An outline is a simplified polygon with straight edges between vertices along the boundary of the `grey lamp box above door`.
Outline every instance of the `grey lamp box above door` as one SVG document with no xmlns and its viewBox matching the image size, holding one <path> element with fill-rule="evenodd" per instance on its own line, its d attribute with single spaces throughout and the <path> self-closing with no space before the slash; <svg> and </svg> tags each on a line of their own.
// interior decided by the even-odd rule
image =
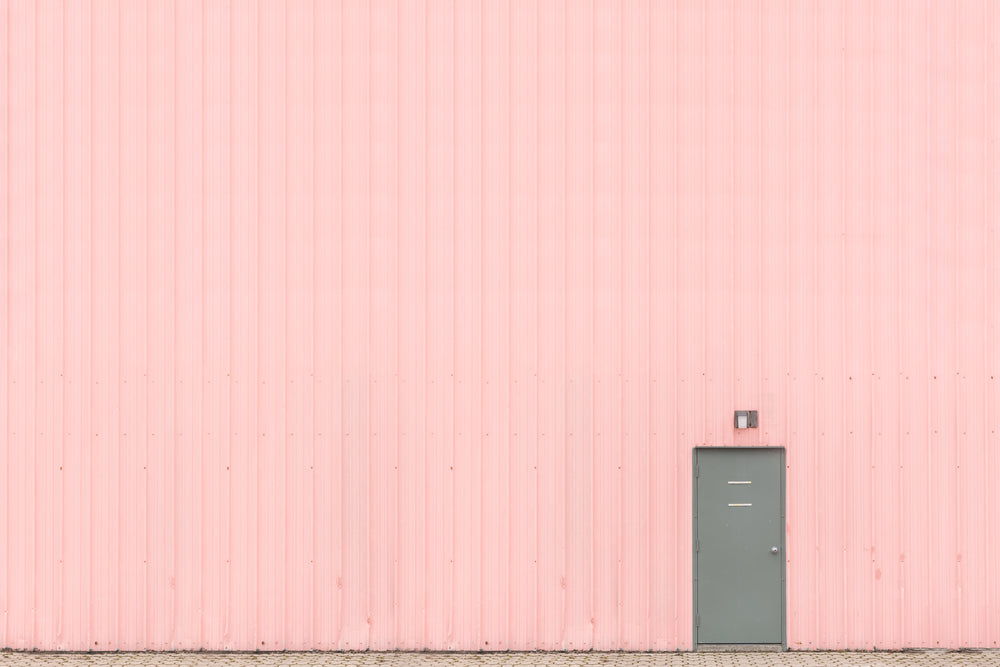
<svg viewBox="0 0 1000 667">
<path fill-rule="evenodd" d="M 746 410 L 736 410 L 734 418 L 734 427 L 738 429 L 753 428 L 757 428 L 758 424 L 757 414 L 757 410 L 744 411 Z"/>
</svg>

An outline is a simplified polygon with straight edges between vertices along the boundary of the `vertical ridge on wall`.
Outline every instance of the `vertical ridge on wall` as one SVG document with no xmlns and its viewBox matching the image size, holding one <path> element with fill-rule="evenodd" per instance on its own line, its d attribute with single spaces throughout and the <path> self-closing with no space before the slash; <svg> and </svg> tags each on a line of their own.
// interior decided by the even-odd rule
<svg viewBox="0 0 1000 667">
<path fill-rule="evenodd" d="M 4 537 L 4 549 L 0 559 L 4 572 L 0 578 L 0 592 L 3 596 L 2 615 L 3 626 L 0 630 L 6 646 L 9 635 L 9 557 L 8 552 L 10 543 L 9 530 L 10 521 L 9 514 L 10 493 L 9 488 L 9 444 L 8 436 L 10 424 L 9 415 L 11 382 L 10 367 L 10 243 L 11 231 L 10 198 L 10 89 L 10 47 L 3 52 L 0 73 L 3 82 L 0 88 L 4 140 L 3 145 L 3 160 L 0 167 L 4 182 L 2 208 L 4 217 L 3 232 L 0 249 L 4 261 L 3 274 L 5 288 L 4 293 L 2 339 L 4 355 L 2 385 L 0 389 L 3 404 L 0 418 L 3 427 L 4 445 L 0 454 L 2 458 L 4 490 L 4 509 L 0 514 L 0 524 Z M 0 27 L 8 44 L 10 39 L 10 4 L 3 7 Z"/>
<path fill-rule="evenodd" d="M 955 49 L 951 41 L 955 28 L 955 14 L 953 6 L 932 6 L 928 24 L 928 150 L 932 157 L 928 171 L 928 279 L 930 284 L 927 303 L 929 380 L 928 385 L 928 403 L 938 409 L 929 409 L 928 493 L 935 499 L 935 511 L 929 513 L 930 527 L 926 534 L 940 536 L 947 546 L 936 540 L 930 540 L 930 578 L 946 577 L 957 583 L 955 513 L 956 431 L 955 413 L 956 403 L 954 322 L 956 258 L 955 181 L 956 168 L 954 147 L 955 115 Z M 930 609 L 947 609 L 948 613 L 932 617 L 934 644 L 953 642 L 958 632 L 957 586 L 940 589 L 931 587 Z M 937 179 L 931 176 L 931 166 L 939 166 L 943 173 Z"/>
<path fill-rule="evenodd" d="M 986 368 L 989 382 L 985 396 L 988 434 L 984 442 L 989 480 L 997 479 L 1000 468 L 1000 410 L 996 407 L 1000 397 L 1000 297 L 1000 217 L 1000 177 L 1000 141 L 995 140 L 999 128 L 995 118 L 1000 107 L 1000 7 L 987 2 L 987 14 L 983 25 L 985 48 L 984 142 L 986 146 L 985 163 L 984 221 L 987 236 L 984 252 L 986 258 L 985 287 Z M 992 611 L 1000 606 L 1000 573 L 986 565 L 987 608 Z M 988 484 L 986 490 L 986 530 L 1000 522 L 1000 516 L 994 506 L 996 495 L 993 484 Z M 1000 551 L 1000 536 L 995 531 L 987 533 L 986 564 L 995 562 Z M 991 622 L 987 621 L 988 642 L 993 646 L 1000 645 L 1000 618 L 994 613 Z"/>
<path fill-rule="evenodd" d="M 483 428 L 485 379 L 483 373 L 484 349 L 483 312 L 485 306 L 484 275 L 483 154 L 483 80 L 484 58 L 482 2 L 460 2 L 455 4 L 454 81 L 454 161 L 455 270 L 454 333 L 455 338 L 454 383 L 454 518 L 452 527 L 454 544 L 454 591 L 451 606 L 454 619 L 448 648 L 480 644 L 486 640 L 480 636 L 483 601 L 481 594 L 483 555 L 481 551 L 484 513 L 488 499 L 483 493 L 487 436 Z"/>
<path fill-rule="evenodd" d="M 536 154 L 537 122 L 537 12 L 529 0 L 519 0 L 511 7 L 511 156 L 512 160 L 511 205 L 511 270 L 514 277 L 511 288 L 511 363 L 513 383 L 511 401 L 511 487 L 520 491 L 511 502 L 511 565 L 510 650 L 524 650 L 538 645 L 537 534 L 537 500 L 539 489 L 535 440 L 535 425 L 537 421 L 537 344 L 533 333 L 537 330 L 537 248 L 534 230 L 537 220 L 538 178 Z"/>
<path fill-rule="evenodd" d="M 37 331 L 59 332 L 38 340 L 37 367 L 38 371 L 35 455 L 36 497 L 33 502 L 35 524 L 49 528 L 36 531 L 35 644 L 52 644 L 58 641 L 60 607 L 59 600 L 62 506 L 61 499 L 62 419 L 63 311 L 64 286 L 62 278 L 62 216 L 60 208 L 64 199 L 60 166 L 64 161 L 59 133 L 62 126 L 61 36 L 58 32 L 61 16 L 50 3 L 41 3 L 37 6 L 36 57 L 36 135 L 35 139 L 37 180 L 35 194 L 37 209 L 35 228 L 39 242 L 37 246 Z M 53 243 L 40 242 L 48 237 Z"/>
<path fill-rule="evenodd" d="M 204 358 L 201 381 L 204 398 L 204 411 L 201 459 L 203 470 L 201 485 L 204 508 L 200 529 L 203 546 L 199 566 L 205 576 L 200 601 L 203 617 L 199 638 L 200 645 L 210 636 L 220 637 L 224 634 L 226 607 L 223 600 L 228 571 L 227 565 L 229 475 L 226 470 L 231 456 L 229 393 L 230 389 L 231 287 L 229 283 L 233 218 L 228 207 L 230 202 L 228 146 L 232 144 L 229 119 L 230 90 L 229 85 L 230 30 L 221 2 L 210 2 L 203 5 L 203 131 L 206 139 L 203 149 L 204 176 L 202 209 L 205 222 L 202 230 L 203 256 L 203 334 Z M 224 141 L 211 142 L 213 136 L 225 137 Z"/>
<path fill-rule="evenodd" d="M 844 244 L 842 258 L 844 274 L 844 306 L 843 323 L 844 355 L 842 377 L 844 400 L 844 459 L 865 463 L 864 474 L 844 474 L 845 522 L 851 547 L 845 556 L 845 598 L 866 600 L 866 604 L 847 606 L 846 611 L 846 633 L 855 639 L 855 648 L 872 649 L 875 550 L 872 542 L 871 515 L 874 468 L 873 399 L 874 374 L 873 353 L 873 249 L 871 192 L 873 168 L 873 78 L 872 4 L 867 2 L 847 2 L 844 7 L 844 99 L 856 101 L 860 111 L 844 119 Z M 866 574 L 851 578 L 847 572 Z M 853 317 L 845 317 L 849 309 Z"/>
<path fill-rule="evenodd" d="M 594 271 L 595 257 L 593 204 L 595 157 L 594 142 L 594 61 L 595 7 L 593 2 L 583 0 L 566 3 L 566 107 L 565 111 L 566 187 L 565 218 L 566 242 L 566 310 L 565 329 L 566 383 L 565 394 L 566 446 L 565 521 L 565 604 L 562 646 L 571 650 L 592 645 L 594 634 L 594 487 L 594 379 L 591 371 L 595 354 L 594 343 Z M 571 245 L 570 238 L 579 240 Z"/>
<path fill-rule="evenodd" d="M 263 0 L 260 7 L 260 57 L 259 160 L 260 194 L 258 292 L 259 303 L 258 336 L 259 389 L 258 400 L 258 555 L 259 616 L 258 643 L 263 650 L 285 648 L 287 639 L 288 576 L 289 572 L 287 519 L 289 451 L 288 410 L 288 352 L 287 323 L 289 304 L 289 265 L 287 251 L 289 235 L 288 194 L 289 145 L 288 140 L 289 87 L 287 61 L 289 44 L 287 34 L 288 8 L 284 3 Z M 351 462 L 351 470 L 363 471 L 366 454 L 359 453 Z M 348 289 L 359 301 L 364 282 L 355 276 L 362 286 L 351 285 Z M 356 262 L 366 257 L 363 242 L 354 254 Z M 360 177 L 354 192 L 364 192 L 368 182 Z M 364 211 L 362 202 L 354 201 L 356 215 L 359 219 Z M 366 402 L 358 410 L 362 423 L 366 414 Z M 361 567 L 353 579 L 356 585 L 364 571 Z"/>
<path fill-rule="evenodd" d="M 789 647 L 814 648 L 815 609 L 803 603 L 813 597 L 817 579 L 815 565 L 817 551 L 810 542 L 815 530 L 813 470 L 816 465 L 811 435 L 812 427 L 812 376 L 808 371 L 813 345 L 811 320 L 806 290 L 811 281 L 811 253 L 807 245 L 807 227 L 805 221 L 810 217 L 808 193 L 811 187 L 811 175 L 806 167 L 807 153 L 811 140 L 811 118 L 804 112 L 807 96 L 812 92 L 808 77 L 812 64 L 807 56 L 810 17 L 802 3 L 789 3 L 787 21 L 784 27 L 788 41 L 788 93 L 784 103 L 788 119 L 786 156 L 788 168 L 785 203 L 788 225 L 786 269 L 790 278 L 786 297 L 788 312 L 788 345 L 785 364 L 787 440 L 807 443 L 800 447 L 787 449 L 787 496 L 798 498 L 798 503 L 787 503 L 787 620 L 789 627 L 802 627 L 802 640 L 789 633 Z M 803 91 L 798 96 L 792 91 Z"/>
<path fill-rule="evenodd" d="M 393 162 L 395 158 L 395 89 L 394 18 L 391 6 L 385 3 L 373 3 L 370 8 L 370 138 L 370 252 L 369 275 L 371 374 L 370 383 L 371 419 L 370 424 L 369 496 L 370 500 L 369 537 L 370 541 L 368 595 L 370 627 L 366 645 L 374 650 L 391 647 L 395 622 L 392 602 L 393 514 L 395 506 L 393 476 L 393 441 L 396 431 L 394 421 L 397 411 L 393 389 L 395 370 L 395 271 L 394 217 L 393 202 L 395 195 Z"/>
<path fill-rule="evenodd" d="M 908 241 L 900 244 L 901 284 L 899 303 L 901 321 L 910 324 L 900 330 L 901 383 L 900 401 L 902 488 L 900 506 L 908 509 L 902 514 L 900 559 L 902 574 L 902 645 L 909 645 L 920 637 L 929 635 L 926 612 L 929 608 L 928 591 L 919 584 L 927 579 L 926 554 L 921 523 L 927 519 L 926 466 L 926 419 L 921 418 L 927 410 L 926 396 L 919 379 L 927 376 L 924 349 L 926 345 L 923 295 L 927 292 L 925 266 L 926 226 L 924 165 L 926 161 L 925 126 L 927 103 L 925 70 L 927 52 L 921 48 L 927 20 L 926 5 L 918 5 L 900 17 L 901 52 L 900 61 L 914 64 L 902 71 L 900 107 L 910 111 L 900 115 L 901 220 L 912 221 Z"/>
<path fill-rule="evenodd" d="M 561 647 L 565 607 L 564 549 L 565 537 L 566 365 L 566 204 L 566 110 L 565 3 L 538 3 L 537 133 L 538 194 L 536 227 L 538 275 L 536 284 L 538 316 L 537 331 L 537 420 L 538 534 L 537 559 L 539 608 L 537 645 L 544 650 L 553 650 Z"/>
<path fill-rule="evenodd" d="M 685 4 L 678 12 L 677 48 L 678 52 L 678 137 L 677 222 L 678 230 L 677 283 L 678 301 L 676 318 L 678 331 L 677 405 L 677 513 L 680 518 L 676 543 L 678 640 L 685 646 L 694 629 L 692 590 L 688 567 L 692 557 L 690 533 L 692 456 L 690 445 L 705 444 L 705 390 L 706 326 L 707 310 L 705 300 L 697 286 L 702 285 L 707 268 L 705 262 L 706 243 L 707 141 L 707 16 Z"/>
<path fill-rule="evenodd" d="M 144 622 L 147 605 L 144 561 L 148 560 L 146 549 L 146 492 L 148 461 L 145 430 L 147 417 L 148 279 L 146 252 L 149 231 L 145 213 L 149 190 L 147 160 L 144 139 L 148 134 L 143 67 L 147 65 L 146 12 L 140 4 L 122 7 L 120 44 L 123 51 L 135 54 L 134 59 L 121 61 L 121 207 L 119 282 L 122 303 L 121 334 L 121 381 L 120 420 L 121 442 L 118 486 L 122 497 L 135 500 L 119 503 L 121 552 L 118 568 L 121 581 L 121 610 L 118 631 L 121 646 L 132 649 L 142 648 L 146 640 Z"/>
<path fill-rule="evenodd" d="M 315 125 L 317 48 L 314 6 L 296 2 L 289 8 L 286 27 L 288 55 L 287 71 L 288 107 L 287 230 L 288 311 L 285 326 L 288 340 L 298 338 L 299 345 L 289 345 L 287 364 L 289 377 L 286 392 L 288 427 L 287 479 L 289 499 L 286 508 L 288 587 L 285 648 L 301 651 L 312 646 L 315 604 L 314 483 L 315 407 L 313 401 L 316 391 L 315 369 L 316 293 L 316 232 L 314 176 L 316 171 L 315 152 Z M 297 519 L 300 530 L 293 530 L 293 517 Z"/>
<path fill-rule="evenodd" d="M 424 647 L 444 651 L 450 642 L 454 618 L 451 602 L 454 594 L 454 442 L 455 301 L 455 168 L 454 5 L 453 0 L 429 0 L 427 4 L 427 125 L 426 184 L 427 228 L 426 233 L 427 401 L 426 405 L 427 483 L 426 507 L 427 591 Z"/>
<path fill-rule="evenodd" d="M 38 559 L 38 528 L 34 510 L 39 502 L 38 492 L 39 432 L 39 414 L 38 387 L 45 381 L 44 370 L 39 368 L 38 332 L 39 318 L 39 204 L 38 101 L 39 55 L 37 45 L 39 33 L 39 7 L 21 8 L 25 15 L 24 39 L 22 96 L 18 117 L 20 127 L 12 131 L 12 140 L 20 144 L 20 160 L 15 156 L 14 165 L 21 164 L 22 180 L 15 190 L 15 197 L 21 207 L 21 215 L 12 214 L 19 223 L 13 235 L 16 246 L 10 260 L 21 269 L 21 284 L 16 287 L 17 307 L 13 315 L 20 337 L 12 341 L 19 372 L 23 395 L 15 408 L 14 429 L 20 432 L 19 444 L 22 449 L 19 455 L 23 471 L 14 482 L 16 521 L 24 525 L 24 538 L 13 547 L 30 576 L 15 584 L 14 589 L 31 611 L 20 619 L 23 647 L 30 648 L 37 642 L 38 618 L 37 574 L 40 569 Z"/>
<path fill-rule="evenodd" d="M 0 631 L 3 646 L 21 649 L 659 649 L 692 648 L 692 447 L 786 447 L 787 639 L 792 649 L 998 646 L 1000 577 L 993 479 L 1000 475 L 1000 315 L 997 147 L 999 9 L 981 0 L 708 3 L 403 0 L 328 2 L 31 3 L 12 0 L 0 6 L 0 244 L 3 320 L 0 324 L 0 467 L 6 481 L 0 521 Z M 759 409 L 759 429 L 732 431 L 734 409 Z"/>
<path fill-rule="evenodd" d="M 481 521 L 478 532 L 479 575 L 478 590 L 480 607 L 475 630 L 481 648 L 503 650 L 510 646 L 510 574 L 512 491 L 510 483 L 511 471 L 510 397 L 511 393 L 511 263 L 511 112 L 508 102 L 511 92 L 511 3 L 483 2 L 480 11 L 481 50 L 480 129 L 481 198 L 478 212 L 481 220 L 480 271 L 482 301 L 478 326 L 482 342 L 480 369 L 482 375 L 481 402 L 481 488 L 470 489 L 473 495 L 481 494 Z"/>
<path fill-rule="evenodd" d="M 984 4 L 957 5 L 955 36 L 956 57 L 955 70 L 968 73 L 956 80 L 955 148 L 956 152 L 956 313 L 956 445 L 958 458 L 955 481 L 958 491 L 956 507 L 957 547 L 960 629 L 958 643 L 981 644 L 987 639 L 984 622 L 988 615 L 982 586 L 973 585 L 969 574 L 985 569 L 986 532 L 981 531 L 986 480 L 982 474 L 986 463 L 981 449 L 975 444 L 986 440 L 984 404 L 979 398 L 987 392 L 984 369 L 986 365 L 984 329 L 977 326 L 962 326 L 962 321 L 986 320 L 985 303 L 978 298 L 979 282 L 986 273 L 985 259 L 980 250 L 986 243 L 985 229 L 975 222 L 986 218 L 984 208 L 983 156 L 986 148 L 983 142 L 985 119 L 982 115 L 984 109 L 985 41 L 977 39 L 986 20 Z M 958 131 L 962 125 L 968 126 L 968 133 Z"/>
<path fill-rule="evenodd" d="M 116 568 L 109 568 L 105 564 L 118 562 L 118 497 L 117 493 L 118 439 L 118 390 L 119 312 L 117 268 L 119 219 L 120 169 L 119 154 L 120 136 L 118 84 L 119 64 L 117 9 L 112 2 L 100 2 L 93 7 L 93 89 L 92 218 L 91 222 L 92 328 L 90 359 L 93 374 L 91 388 L 91 512 L 100 520 L 93 521 L 90 533 L 92 604 L 90 614 L 95 648 L 108 648 L 118 644 L 117 625 L 120 600 Z M 174 450 L 175 458 L 183 446 L 178 442 Z M 177 207 L 181 209 L 180 180 Z"/>
<path fill-rule="evenodd" d="M 704 293 L 697 296 L 701 304 L 704 349 L 700 368 L 701 382 L 703 435 L 698 441 L 704 443 L 732 444 L 728 414 L 710 411 L 709 396 L 717 396 L 722 404 L 733 404 L 733 318 L 715 318 L 716 313 L 734 313 L 733 286 L 735 271 L 734 243 L 735 115 L 734 93 L 735 79 L 735 18 L 731 7 L 718 3 L 706 7 L 702 15 L 704 29 L 703 117 L 704 184 L 700 185 L 704 218 L 696 226 L 702 237 L 700 281 Z"/>
<path fill-rule="evenodd" d="M 204 144 L 203 27 L 199 2 L 181 1 L 177 8 L 178 26 L 184 26 L 177 39 L 177 110 L 175 120 L 177 131 L 177 220 L 175 229 L 177 246 L 175 272 L 177 303 L 176 333 L 177 337 L 177 387 L 175 448 L 176 536 L 175 551 L 176 603 L 173 643 L 178 648 L 197 648 L 203 620 L 200 604 L 204 575 L 199 563 L 203 545 L 200 524 L 203 519 L 202 479 L 205 472 L 201 464 L 202 426 L 205 415 L 202 381 L 204 358 L 204 238 Z M 110 644 L 117 644 L 117 637 L 112 634 Z"/>
<path fill-rule="evenodd" d="M 4 488 L 3 494 L 4 508 L 0 513 L 0 531 L 3 535 L 3 550 L 0 554 L 0 598 L 3 602 L 0 606 L 0 635 L 4 646 L 8 646 L 9 602 L 9 562 L 8 551 L 10 542 L 9 519 L 9 446 L 10 364 L 10 278 L 9 245 L 11 217 L 10 212 L 10 90 L 9 65 L 10 47 L 0 53 L 0 121 L 3 133 L 3 157 L 0 161 L 0 176 L 3 182 L 1 208 L 3 215 L 3 233 L 0 237 L 0 255 L 4 262 L 2 272 L 5 288 L 3 294 L 3 310 L 4 320 L 0 326 L 0 346 L 3 350 L 3 363 L 0 367 L 0 425 L 5 443 L 0 449 L 0 465 L 2 469 Z M 10 38 L 10 4 L 6 3 L 0 13 L 0 31 L 8 45 Z"/>
<path fill-rule="evenodd" d="M 423 2 L 400 2 L 400 26 L 411 26 L 400 34 L 400 111 L 412 108 L 412 113 L 400 114 L 400 158 L 399 173 L 400 249 L 405 250 L 400 257 L 400 422 L 399 529 L 400 549 L 398 601 L 398 616 L 408 622 L 399 624 L 395 641 L 398 647 L 408 650 L 423 647 L 426 627 L 426 503 L 426 449 L 424 436 L 426 419 L 426 363 L 425 350 L 427 335 L 425 275 L 428 269 L 425 250 L 426 211 L 426 158 L 428 146 L 426 127 L 426 74 L 427 22 Z"/>
<path fill-rule="evenodd" d="M 873 611 L 873 648 L 901 645 L 901 606 L 896 593 L 901 585 L 901 513 L 899 509 L 901 460 L 899 446 L 902 437 L 899 398 L 901 387 L 900 350 L 892 341 L 898 341 L 901 334 L 900 318 L 901 220 L 902 207 L 900 184 L 900 82 L 899 53 L 901 46 L 899 8 L 872 3 L 872 44 L 886 44 L 886 49 L 871 63 L 871 181 L 869 194 L 871 225 L 872 378 L 872 501 L 869 508 L 872 536 L 887 535 L 885 543 L 872 543 Z M 886 337 L 874 336 L 877 330 L 890 332 Z M 887 193 L 884 198 L 877 197 L 880 192 Z M 882 308 L 877 304 L 893 304 Z"/>
<path fill-rule="evenodd" d="M 229 593 L 226 603 L 230 611 L 228 633 L 223 637 L 224 648 L 258 645 L 254 632 L 256 615 L 256 526 L 251 522 L 256 513 L 257 447 L 256 401 L 257 391 L 257 317 L 256 276 L 258 261 L 259 200 L 256 193 L 258 153 L 251 139 L 256 136 L 257 58 L 255 34 L 259 20 L 257 5 L 234 8 L 231 19 L 233 65 L 231 86 L 233 99 L 231 115 L 232 204 L 233 220 L 231 284 L 233 330 L 230 339 L 232 365 L 230 380 L 233 411 L 229 429 L 232 440 L 232 457 L 227 469 L 231 482 L 229 505 L 230 538 L 229 545 Z"/>
<path fill-rule="evenodd" d="M 368 601 L 370 552 L 370 430 L 371 424 L 370 321 L 370 174 L 371 33 L 369 6 L 347 3 L 343 9 L 343 107 L 344 111 L 343 138 L 343 320 L 343 433 L 342 502 L 343 522 L 343 587 L 341 648 L 356 650 L 367 648 L 370 635 L 370 610 Z"/>
<path fill-rule="evenodd" d="M 676 291 L 677 226 L 676 222 L 677 136 L 677 94 L 676 7 L 665 3 L 650 3 L 649 74 L 650 192 L 649 208 L 650 334 L 650 375 L 649 504 L 649 646 L 656 651 L 677 645 L 675 596 L 673 591 L 678 573 L 675 543 L 681 522 L 671 507 L 677 500 L 677 485 L 666 482 L 677 478 L 676 445 L 676 400 L 677 328 L 675 319 L 678 297 Z M 652 308 L 655 303 L 663 304 L 661 308 Z"/>
<path fill-rule="evenodd" d="M 313 117 L 315 135 L 312 139 L 315 160 L 314 185 L 315 265 L 314 393 L 313 398 L 315 438 L 314 481 L 314 611 L 311 645 L 326 651 L 339 646 L 342 557 L 341 541 L 343 517 L 338 503 L 341 493 L 339 471 L 341 456 L 342 411 L 341 354 L 343 336 L 341 323 L 342 211 L 342 28 L 340 3 L 317 2 L 313 20 L 315 30 L 315 81 Z"/>
<path fill-rule="evenodd" d="M 846 164 L 844 154 L 845 128 L 844 107 L 846 103 L 843 43 L 846 15 L 839 5 L 820 3 L 816 6 L 814 55 L 816 59 L 813 173 L 815 188 L 814 201 L 814 295 L 815 349 L 814 392 L 817 405 L 814 432 L 816 452 L 816 503 L 819 594 L 826 594 L 817 637 L 822 645 L 846 636 L 846 569 L 847 539 L 845 483 L 844 421 L 846 413 L 844 402 L 844 313 L 843 290 L 845 271 L 842 255 L 844 241 Z M 821 535 L 840 535 L 841 548 L 822 548 Z"/>
<path fill-rule="evenodd" d="M 17 538 L 8 540 L 7 607 L 25 611 L 11 615 L 8 610 L 7 635 L 10 646 L 29 649 L 34 641 L 36 601 L 34 594 L 36 536 L 34 518 L 36 463 L 35 417 L 37 384 L 35 340 L 37 282 L 35 237 L 37 221 L 35 193 L 37 173 L 35 139 L 37 52 L 35 46 L 37 14 L 34 7 L 17 6 L 9 10 L 8 20 L 15 22 L 8 35 L 8 85 L 13 92 L 8 103 L 7 151 L 9 168 L 7 213 L 8 273 L 8 397 L 7 408 L 9 435 L 8 467 L 6 484 L 8 488 L 7 527 Z M 23 574 L 11 578 L 10 571 Z"/>
<path fill-rule="evenodd" d="M 620 4 L 598 0 L 595 10 L 595 166 L 594 202 L 595 294 L 594 372 L 595 380 L 594 435 L 595 463 L 594 494 L 594 649 L 607 650 L 620 645 L 621 544 L 616 527 L 621 513 L 622 492 L 620 471 L 621 391 L 621 375 L 616 363 L 621 357 L 620 302 L 615 299 L 621 289 L 620 213 L 621 209 L 621 119 L 620 112 L 622 43 L 621 38 L 622 13 Z"/>
<path fill-rule="evenodd" d="M 171 645 L 171 618 L 173 611 L 173 593 L 172 580 L 174 529 L 172 491 L 172 450 L 168 445 L 173 442 L 175 386 L 172 355 L 175 347 L 175 293 L 173 287 L 173 257 L 176 252 L 174 200 L 176 177 L 173 153 L 175 142 L 173 112 L 176 93 L 172 49 L 176 23 L 174 12 L 167 6 L 151 7 L 149 19 L 150 60 L 149 65 L 149 180 L 152 185 L 146 212 L 150 219 L 147 260 L 149 274 L 148 301 L 149 391 L 147 497 L 147 547 L 146 582 L 148 605 L 146 624 L 146 646 L 157 649 L 169 649 Z M 86 647 L 89 628 L 70 647 Z"/>
<path fill-rule="evenodd" d="M 620 596 L 622 635 L 619 640 L 626 649 L 648 648 L 649 523 L 650 363 L 650 206 L 650 83 L 649 40 L 650 6 L 647 2 L 623 4 L 622 53 L 622 226 L 621 230 L 622 256 L 622 341 L 628 341 L 628 350 L 623 345 L 622 366 L 622 510 L 621 565 L 624 576 Z"/>
</svg>

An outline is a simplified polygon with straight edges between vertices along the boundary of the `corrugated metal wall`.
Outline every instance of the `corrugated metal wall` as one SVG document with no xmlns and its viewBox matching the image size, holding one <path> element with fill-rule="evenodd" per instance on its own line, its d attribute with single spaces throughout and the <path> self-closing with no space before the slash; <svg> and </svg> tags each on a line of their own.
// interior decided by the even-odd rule
<svg viewBox="0 0 1000 667">
<path fill-rule="evenodd" d="M 5 1 L 0 12 L 2 379 L 1 645 L 18 648 L 674 649 L 691 647 L 691 448 L 699 443 L 788 447 L 788 637 L 791 648 L 998 646 L 1000 637 L 1000 257 L 1000 2 L 844 2 L 468 1 Z M 760 409 L 760 429 L 734 433 L 734 408 Z"/>
</svg>

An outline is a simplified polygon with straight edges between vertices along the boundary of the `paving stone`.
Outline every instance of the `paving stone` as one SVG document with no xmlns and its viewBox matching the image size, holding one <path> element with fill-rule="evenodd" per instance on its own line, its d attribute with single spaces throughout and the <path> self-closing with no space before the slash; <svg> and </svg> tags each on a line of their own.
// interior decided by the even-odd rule
<svg viewBox="0 0 1000 667">
<path fill-rule="evenodd" d="M 189 653 L 177 652 L 151 653 L 52 653 L 0 652 L 0 667 L 63 665 L 70 667 L 130 667 L 144 665 L 157 665 L 185 667 L 298 667 L 315 666 L 338 667 L 441 667 L 793 667 L 1000 667 L 1000 650 L 952 651 L 929 650 L 925 651 L 879 652 L 694 653 L 415 653 L 345 653 L 311 652 L 289 653 Z"/>
</svg>

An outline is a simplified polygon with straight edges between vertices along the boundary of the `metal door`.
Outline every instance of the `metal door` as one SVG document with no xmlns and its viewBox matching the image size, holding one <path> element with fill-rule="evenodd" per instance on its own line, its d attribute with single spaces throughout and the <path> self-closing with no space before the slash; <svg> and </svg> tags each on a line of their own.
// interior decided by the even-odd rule
<svg viewBox="0 0 1000 667">
<path fill-rule="evenodd" d="M 707 448 L 695 448 L 694 513 L 694 561 L 695 645 L 716 644 L 755 644 L 784 645 L 784 572 L 784 450 L 779 448 Z"/>
</svg>

